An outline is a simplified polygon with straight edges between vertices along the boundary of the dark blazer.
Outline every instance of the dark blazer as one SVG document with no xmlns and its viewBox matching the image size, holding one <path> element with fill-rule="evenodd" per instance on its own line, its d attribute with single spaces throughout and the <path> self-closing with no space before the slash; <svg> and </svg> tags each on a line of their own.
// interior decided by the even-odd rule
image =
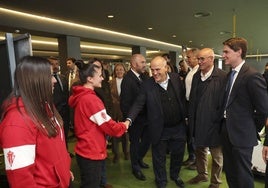
<svg viewBox="0 0 268 188">
<path fill-rule="evenodd" d="M 63 120 L 64 124 L 65 127 L 69 126 L 70 118 L 68 100 L 69 95 L 68 86 L 68 82 L 65 76 L 60 74 L 58 74 L 58 80 L 56 77 L 57 83 L 54 84 L 53 99 L 55 106 L 60 114 Z M 59 82 L 61 82 L 62 86 L 62 89 L 61 87 Z"/>
<path fill-rule="evenodd" d="M 254 122 L 254 111 L 256 111 L 264 117 L 268 117 L 268 97 L 265 79 L 264 79 L 262 75 L 252 68 L 245 63 L 242 67 L 238 74 L 233 86 L 229 99 L 228 104 L 226 104 L 226 128 L 231 142 L 234 146 L 243 147 L 251 147 L 257 145 L 257 141 L 256 126 Z M 229 73 L 227 77 L 228 78 L 230 73 Z"/>
<path fill-rule="evenodd" d="M 159 143 L 158 142 L 161 137 L 162 132 L 164 127 L 164 118 L 163 120 L 164 115 L 163 114 L 159 91 L 158 84 L 155 82 L 153 77 L 151 77 L 151 78 L 144 82 L 143 82 L 140 93 L 130 111 L 128 117 L 132 120 L 136 118 L 138 113 L 142 110 L 144 106 L 145 106 L 147 110 L 148 128 L 149 133 L 153 144 Z M 175 93 L 182 113 L 183 120 L 185 120 L 186 115 L 185 102 L 185 91 L 179 75 L 180 74 L 174 73 L 170 73 L 170 80 L 174 88 Z M 186 136 L 186 132 L 183 132 L 182 135 L 184 137 Z"/>
<path fill-rule="evenodd" d="M 205 82 L 205 86 L 200 94 L 198 91 L 198 87 L 201 82 L 201 71 L 199 70 L 193 77 L 192 85 L 191 90 L 189 101 L 189 123 L 191 136 L 195 137 L 194 138 L 194 142 L 196 146 L 206 146 L 204 147 L 219 146 L 220 144 L 220 135 L 221 113 L 221 108 L 224 90 L 223 89 L 226 77 L 226 72 L 214 67 L 213 71 L 211 75 Z"/>
<path fill-rule="evenodd" d="M 136 99 L 139 94 L 141 85 L 141 82 L 134 73 L 130 70 L 129 70 L 124 77 L 121 84 L 120 104 L 120 105 L 123 116 L 123 118 L 127 118 L 131 107 L 134 103 Z M 144 119 L 145 122 L 146 120 L 146 113 L 144 109 L 139 115 L 138 118 L 140 118 Z M 149 78 L 144 75 L 141 75 L 142 79 L 145 80 Z"/>
</svg>

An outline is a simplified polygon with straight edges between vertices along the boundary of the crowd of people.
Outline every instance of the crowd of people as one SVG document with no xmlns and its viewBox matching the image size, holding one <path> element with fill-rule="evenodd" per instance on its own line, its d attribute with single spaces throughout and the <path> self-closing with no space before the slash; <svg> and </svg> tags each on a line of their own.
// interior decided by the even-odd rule
<svg viewBox="0 0 268 188">
<path fill-rule="evenodd" d="M 152 167 L 155 178 L 155 184 L 157 188 L 167 188 L 168 176 L 179 188 L 184 188 L 185 184 L 180 175 L 180 170 L 183 165 L 192 170 L 196 170 L 196 175 L 186 182 L 198 186 L 200 183 L 210 181 L 209 188 L 219 188 L 222 182 L 221 178 L 222 170 L 225 172 L 227 183 L 230 188 L 254 188 L 254 179 L 251 167 L 253 148 L 257 145 L 258 133 L 262 127 L 268 126 L 268 92 L 266 79 L 267 73 L 261 74 L 246 63 L 247 43 L 245 39 L 236 37 L 223 41 L 223 52 L 222 57 L 226 65 L 230 65 L 230 72 L 225 72 L 214 65 L 215 55 L 213 49 L 209 48 L 197 49 L 187 49 L 186 58 L 181 61 L 178 68 L 171 62 L 168 54 L 154 57 L 150 63 L 150 74 L 148 74 L 146 59 L 142 54 L 131 55 L 129 71 L 122 63 L 114 64 L 111 81 L 109 73 L 102 61 L 96 58 L 90 59 L 86 62 L 72 58 L 66 60 L 67 74 L 60 73 L 60 66 L 59 61 L 56 57 L 45 58 L 33 56 L 27 56 L 22 58 L 16 68 L 14 76 L 14 87 L 7 99 L 3 102 L 0 126 L 0 148 L 3 149 L 6 173 L 10 188 L 33 187 L 43 187 L 72 188 L 75 174 L 71 172 L 71 157 L 75 157 L 80 171 L 81 183 L 81 188 L 113 187 L 107 183 L 106 174 L 107 143 L 112 142 L 113 163 L 117 164 L 121 157 L 119 146 L 121 141 L 124 159 L 129 160 L 133 176 L 138 180 L 143 181 L 148 180 L 142 171 L 151 167 L 142 160 L 150 149 L 152 153 Z M 71 127 L 76 138 L 75 155 L 69 153 L 67 139 Z M 268 134 L 265 135 L 262 157 L 266 164 L 268 158 Z M 208 172 L 208 152 L 210 152 L 212 162 L 211 173 Z M 167 173 L 166 166 L 167 155 L 171 156 L 170 161 L 169 173 Z M 268 187 L 268 168 L 266 168 L 265 188 Z M 188 158 L 183 161 L 186 151 Z"/>
</svg>

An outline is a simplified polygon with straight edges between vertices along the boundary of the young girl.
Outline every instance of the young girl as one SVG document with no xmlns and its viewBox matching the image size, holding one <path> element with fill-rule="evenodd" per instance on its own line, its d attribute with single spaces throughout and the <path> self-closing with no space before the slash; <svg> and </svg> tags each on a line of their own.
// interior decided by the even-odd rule
<svg viewBox="0 0 268 188">
<path fill-rule="evenodd" d="M 75 135 L 77 138 L 77 142 L 75 148 L 77 162 L 80 169 L 81 179 L 81 187 L 98 188 L 100 183 L 103 160 L 107 157 L 106 146 L 106 134 L 118 137 L 125 133 L 128 127 L 128 123 L 118 123 L 111 119 L 111 117 L 107 114 L 102 101 L 97 96 L 93 88 L 100 88 L 103 79 L 101 67 L 100 67 L 95 64 L 86 64 L 78 61 L 77 66 L 79 69 L 79 74 L 81 85 L 73 86 L 73 93 L 69 99 L 69 104 L 74 110 L 74 125 Z"/>
<path fill-rule="evenodd" d="M 46 188 L 48 187 L 63 188 L 69 187 L 71 177 L 70 168 L 70 158 L 66 148 L 62 124 L 62 120 L 54 105 L 52 96 L 53 86 L 56 81 L 52 74 L 52 68 L 48 60 L 38 57 L 25 56 L 21 61 L 16 68 L 15 72 L 14 85 L 13 91 L 3 104 L 3 112 L 0 127 L 0 147 L 3 148 L 4 154 L 6 172 L 9 184 L 11 188 L 31 187 L 32 188 Z"/>
</svg>

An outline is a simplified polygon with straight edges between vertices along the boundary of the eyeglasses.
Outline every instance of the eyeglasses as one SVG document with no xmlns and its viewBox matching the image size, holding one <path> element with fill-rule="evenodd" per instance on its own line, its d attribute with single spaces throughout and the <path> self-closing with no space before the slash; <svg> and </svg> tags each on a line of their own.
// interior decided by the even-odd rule
<svg viewBox="0 0 268 188">
<path fill-rule="evenodd" d="M 206 58 L 212 57 L 210 56 L 207 57 L 198 57 L 197 60 L 201 62 L 204 62 Z"/>
</svg>

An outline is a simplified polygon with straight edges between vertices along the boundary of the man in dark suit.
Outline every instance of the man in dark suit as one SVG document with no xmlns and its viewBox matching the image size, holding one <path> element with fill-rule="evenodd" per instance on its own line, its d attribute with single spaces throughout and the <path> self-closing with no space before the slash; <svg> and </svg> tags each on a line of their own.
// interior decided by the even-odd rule
<svg viewBox="0 0 268 188">
<path fill-rule="evenodd" d="M 230 188 L 254 188 L 254 178 L 251 170 L 252 162 L 251 164 L 253 148 L 257 143 L 257 133 L 256 126 L 254 122 L 254 112 L 256 111 L 263 117 L 267 118 L 268 114 L 268 98 L 265 80 L 261 74 L 249 66 L 245 61 L 247 50 L 247 41 L 242 38 L 231 38 L 223 42 L 223 58 L 226 65 L 231 65 L 232 71 L 227 75 L 225 97 L 223 108 L 223 120 L 221 133 L 223 150 L 224 164 L 224 169 L 226 173 L 227 182 Z"/>
<path fill-rule="evenodd" d="M 64 131 L 66 143 L 66 147 L 67 145 L 67 140 L 69 131 L 70 119 L 68 101 L 69 94 L 68 89 L 68 82 L 65 76 L 61 74 L 59 74 L 60 70 L 59 69 L 59 61 L 57 58 L 53 57 L 49 57 L 48 59 L 50 62 L 52 66 L 53 71 L 53 75 L 57 81 L 54 85 L 53 96 L 54 103 L 57 109 L 63 120 L 64 126 Z"/>
<path fill-rule="evenodd" d="M 266 132 L 265 136 L 265 140 L 263 146 L 264 144 L 262 154 L 263 159 L 266 164 L 265 180 L 265 188 L 268 188 L 268 163 L 267 165 L 268 157 L 268 130 L 266 125 L 265 133 Z M 267 123 L 266 124 L 267 126 Z"/>
<path fill-rule="evenodd" d="M 133 121 L 145 106 L 147 110 L 148 126 L 149 133 L 152 143 L 152 158 L 155 177 L 155 182 L 158 188 L 165 188 L 167 183 L 166 164 L 166 154 L 167 148 L 170 152 L 170 178 L 175 182 L 178 187 L 184 187 L 184 184 L 179 175 L 183 158 L 186 140 L 186 134 L 185 119 L 186 115 L 185 102 L 185 91 L 179 75 L 180 74 L 174 73 L 167 74 L 167 61 L 162 57 L 157 55 L 151 62 L 152 77 L 142 84 L 140 93 L 131 109 L 129 113 L 128 120 Z"/>
<path fill-rule="evenodd" d="M 208 48 L 205 48 L 200 50 L 196 57 L 199 65 L 199 70 L 193 75 L 192 85 L 189 100 L 189 119 L 190 135 L 194 138 L 196 159 L 196 164 L 198 175 L 193 178 L 188 182 L 191 184 L 197 184 L 201 182 L 208 181 L 208 148 L 212 157 L 211 180 L 209 188 L 219 188 L 221 182 L 221 175 L 223 163 L 223 156 L 220 141 L 220 126 L 222 98 L 223 95 L 222 88 L 224 84 L 226 73 L 215 66 L 214 65 L 214 53 L 212 49 Z"/>
<path fill-rule="evenodd" d="M 140 180 L 146 180 L 146 178 L 142 172 L 140 168 L 150 168 L 147 164 L 142 161 L 147 152 L 150 146 L 150 141 L 147 134 L 147 119 L 145 109 L 139 113 L 137 118 L 133 122 L 133 126 L 128 130 L 129 134 L 130 146 L 130 157 L 132 169 L 132 172 L 135 177 Z M 140 91 L 140 87 L 142 82 L 147 79 L 147 76 L 144 74 L 146 70 L 146 61 L 144 57 L 140 54 L 134 54 L 130 60 L 131 68 L 124 77 L 121 84 L 120 105 L 123 116 L 123 118 L 127 118 L 127 114 L 128 114 L 131 107 L 135 101 Z"/>
</svg>

